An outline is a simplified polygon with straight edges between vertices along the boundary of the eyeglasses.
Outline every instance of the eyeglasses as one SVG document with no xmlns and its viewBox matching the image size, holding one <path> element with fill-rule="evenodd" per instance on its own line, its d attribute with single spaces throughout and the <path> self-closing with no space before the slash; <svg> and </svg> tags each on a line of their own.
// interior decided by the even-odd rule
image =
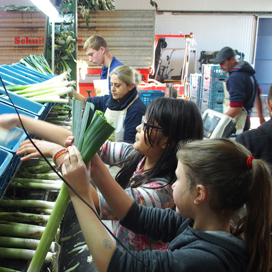
<svg viewBox="0 0 272 272">
<path fill-rule="evenodd" d="M 148 126 L 152 128 L 158 129 L 159 130 L 163 130 L 163 128 L 161 127 L 149 124 L 147 124 L 144 120 L 144 115 L 142 118 L 141 127 L 142 125 L 142 130 L 146 130 L 144 129 Z"/>
</svg>

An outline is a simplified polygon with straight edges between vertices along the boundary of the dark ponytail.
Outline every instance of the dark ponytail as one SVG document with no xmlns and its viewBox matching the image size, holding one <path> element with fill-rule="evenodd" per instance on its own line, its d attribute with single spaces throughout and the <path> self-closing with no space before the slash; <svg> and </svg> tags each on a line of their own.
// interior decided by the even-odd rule
<svg viewBox="0 0 272 272">
<path fill-rule="evenodd" d="M 270 172 L 271 170 L 266 163 L 261 160 L 254 159 L 252 162 L 252 184 L 248 191 L 246 206 L 246 216 L 242 218 L 238 226 L 237 233 L 242 232 L 239 230 L 243 229 L 246 246 L 250 257 L 250 261 L 247 272 L 266 272 L 270 270 L 271 244 L 270 234 L 271 232 L 271 181 Z"/>
</svg>

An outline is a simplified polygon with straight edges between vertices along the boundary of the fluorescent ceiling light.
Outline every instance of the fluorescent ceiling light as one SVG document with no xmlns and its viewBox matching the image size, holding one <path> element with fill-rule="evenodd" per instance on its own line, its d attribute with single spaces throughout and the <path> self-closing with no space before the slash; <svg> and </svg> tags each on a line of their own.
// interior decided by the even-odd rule
<svg viewBox="0 0 272 272">
<path fill-rule="evenodd" d="M 59 13 L 50 1 L 51 0 L 31 0 L 38 8 L 48 16 L 51 21 L 55 21 L 57 18 Z"/>
</svg>

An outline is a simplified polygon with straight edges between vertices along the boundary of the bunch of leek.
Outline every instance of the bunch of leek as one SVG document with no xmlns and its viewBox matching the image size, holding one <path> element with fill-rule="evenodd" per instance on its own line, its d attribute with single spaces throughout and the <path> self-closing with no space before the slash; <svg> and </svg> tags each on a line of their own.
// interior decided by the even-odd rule
<svg viewBox="0 0 272 272">
<path fill-rule="evenodd" d="M 68 73 L 66 72 L 52 78 L 43 82 L 30 85 L 9 85 L 6 87 L 8 91 L 12 92 L 16 94 L 27 98 L 34 101 L 41 102 L 66 103 L 68 103 L 68 99 L 66 99 L 60 97 L 69 93 L 69 92 L 73 92 L 73 86 L 75 85 L 75 81 L 68 81 Z"/>
<path fill-rule="evenodd" d="M 78 9 L 82 17 L 85 18 L 86 24 L 89 31 L 89 15 L 91 10 L 107 10 L 112 11 L 110 10 L 115 10 L 115 5 L 113 0 L 78 0 L 77 5 L 78 3 Z"/>
<path fill-rule="evenodd" d="M 55 43 L 54 41 L 55 57 L 54 61 L 55 63 L 55 71 L 53 71 L 57 74 L 63 73 L 65 71 L 69 71 L 71 70 L 67 63 L 67 61 L 74 60 L 72 61 L 76 62 L 76 60 L 74 56 L 75 53 L 78 40 L 76 35 L 73 29 L 73 22 L 70 27 L 72 29 L 68 29 L 70 28 L 66 26 L 60 26 L 61 30 L 60 28 L 60 32 L 55 34 Z M 50 36 L 49 43 L 49 48 L 51 48 L 51 46 L 52 42 L 50 41 L 51 37 Z M 50 64 L 51 62 L 53 60 L 50 60 Z"/>
<path fill-rule="evenodd" d="M 53 75 L 53 73 L 48 63 L 43 54 L 39 54 L 41 55 L 30 55 L 27 57 L 21 59 L 20 62 L 22 64 L 31 69 L 34 69 L 39 72 L 46 75 L 48 73 Z"/>
<path fill-rule="evenodd" d="M 36 6 L 24 6 L 10 5 L 6 5 L 2 7 L 0 7 L 0 11 L 16 11 L 25 12 L 40 11 Z"/>
<path fill-rule="evenodd" d="M 75 138 L 74 145 L 81 151 L 83 160 L 87 164 L 99 149 L 104 142 L 112 133 L 115 129 L 106 120 L 103 113 L 99 111 L 94 112 L 94 105 L 91 103 L 86 103 L 84 113 L 82 118 L 83 103 L 74 99 L 73 102 L 73 134 Z M 42 266 L 49 248 L 53 240 L 67 206 L 70 198 L 65 185 L 63 185 L 56 201 L 48 222 L 45 229 L 33 258 L 27 271 L 30 272 L 39 272 Z M 81 123 L 77 121 L 81 119 Z"/>
</svg>

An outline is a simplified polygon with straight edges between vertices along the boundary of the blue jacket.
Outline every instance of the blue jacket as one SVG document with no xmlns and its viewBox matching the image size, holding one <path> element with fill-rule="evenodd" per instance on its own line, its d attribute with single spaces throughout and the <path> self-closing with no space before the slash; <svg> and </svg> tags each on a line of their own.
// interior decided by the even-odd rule
<svg viewBox="0 0 272 272">
<path fill-rule="evenodd" d="M 258 85 L 256 80 L 254 76 L 255 71 L 250 64 L 244 61 L 239 61 L 233 69 L 229 71 L 229 77 L 226 83 L 227 87 L 230 97 L 230 107 L 244 107 L 248 113 L 248 117 L 251 115 L 251 111 L 254 105 L 254 103 L 258 93 Z"/>
<path fill-rule="evenodd" d="M 115 68 L 122 65 L 124 64 L 119 61 L 114 57 L 113 57 L 110 65 L 110 69 L 109 73 Z M 107 79 L 108 69 L 108 67 L 103 66 L 101 69 L 102 72 L 101 75 L 100 79 Z M 111 92 L 111 88 L 110 77 L 109 78 L 109 92 Z"/>
<path fill-rule="evenodd" d="M 133 251 L 134 256 L 141 260 L 150 270 L 147 269 L 142 263 L 126 252 L 122 252 L 118 249 L 115 250 L 108 267 L 108 272 L 117 272 L 121 271 L 138 272 L 150 271 L 159 272 L 225 272 L 245 272 L 249 262 L 244 244 L 242 241 L 228 233 L 222 232 L 204 232 L 196 230 L 191 227 L 191 220 L 179 217 L 176 212 L 171 209 L 164 209 L 148 208 L 134 203 L 125 217 L 120 223 L 125 227 L 136 233 L 145 235 L 152 239 L 170 243 L 168 249 L 164 251 L 155 250 L 151 251 Z"/>
<path fill-rule="evenodd" d="M 124 132 L 124 137 L 123 142 L 130 143 L 135 143 L 136 128 L 141 122 L 142 116 L 145 115 L 146 107 L 146 106 L 139 97 L 138 97 L 132 105 L 128 108 L 125 120 L 124 127 L 125 125 Z M 105 112 L 109 105 L 111 95 L 103 95 L 105 96 L 97 97 L 89 97 L 87 98 L 87 102 L 92 102 L 95 106 L 95 110 L 99 110 L 103 112 Z M 124 104 L 120 110 L 125 109 L 131 101 L 131 100 L 135 98 L 135 96 L 134 96 Z"/>
</svg>

